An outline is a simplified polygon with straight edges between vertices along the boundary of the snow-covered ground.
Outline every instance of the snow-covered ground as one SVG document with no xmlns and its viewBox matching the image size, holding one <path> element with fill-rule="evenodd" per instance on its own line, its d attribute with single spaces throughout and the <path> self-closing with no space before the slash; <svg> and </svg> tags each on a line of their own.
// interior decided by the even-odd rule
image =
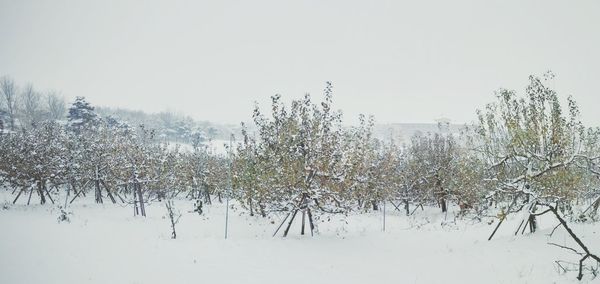
<svg viewBox="0 0 600 284">
<path fill-rule="evenodd" d="M 319 234 L 300 236 L 299 224 L 294 224 L 287 238 L 271 236 L 282 218 L 268 219 L 250 216 L 234 204 L 230 212 L 229 239 L 224 239 L 225 206 L 221 204 L 208 205 L 203 216 L 188 212 L 192 206 L 191 201 L 178 201 L 176 205 L 183 215 L 177 227 L 178 239 L 170 240 L 170 229 L 164 204 L 154 203 L 147 208 L 148 218 L 133 217 L 131 206 L 110 204 L 98 205 L 85 200 L 76 201 L 71 207 L 70 223 L 58 222 L 59 209 L 52 205 L 11 205 L 9 195 L 3 192 L 0 199 L 0 283 L 312 283 L 578 283 L 575 272 L 564 274 L 558 272 L 554 260 L 577 261 L 578 257 L 571 252 L 546 244 L 550 242 L 572 245 L 570 238 L 559 228 L 550 240 L 548 234 L 555 223 L 550 217 L 540 220 L 542 230 L 532 235 L 512 235 L 518 224 L 516 218 L 504 223 L 493 241 L 486 241 L 494 225 L 464 220 L 453 222 L 453 215 L 443 216 L 434 208 L 416 212 L 415 216 L 407 217 L 387 207 L 386 232 L 382 231 L 382 213 L 341 216 L 323 216 L 318 223 Z M 600 251 L 599 225 L 573 225 L 574 230 L 582 237 L 592 251 Z M 594 282 L 587 277 L 582 283 Z"/>
<path fill-rule="evenodd" d="M 224 140 L 209 140 L 201 143 L 207 147 L 208 152 L 212 154 L 226 156 L 228 153 L 228 149 L 230 141 Z M 169 147 L 171 150 L 178 146 L 180 150 L 185 152 L 189 152 L 193 151 L 193 147 L 191 144 L 185 143 L 174 142 L 170 142 Z M 235 143 L 232 142 L 233 149 L 235 149 Z"/>
</svg>

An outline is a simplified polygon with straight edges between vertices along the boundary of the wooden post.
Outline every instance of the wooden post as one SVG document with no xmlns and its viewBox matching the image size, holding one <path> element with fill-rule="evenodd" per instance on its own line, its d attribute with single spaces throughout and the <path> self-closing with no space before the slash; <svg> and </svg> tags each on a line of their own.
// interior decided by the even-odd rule
<svg viewBox="0 0 600 284">
<path fill-rule="evenodd" d="M 276 230 L 273 235 L 274 238 L 275 236 L 283 225 L 289 216 L 290 216 L 292 212 L 290 211 L 282 221 Z"/>
<path fill-rule="evenodd" d="M 103 180 L 100 180 L 101 185 L 104 186 L 105 190 L 106 190 L 107 194 L 111 200 L 113 204 L 116 204 L 116 200 L 112 194 L 109 188 L 105 183 Z"/>
<path fill-rule="evenodd" d="M 500 226 L 506 218 L 506 217 L 510 212 L 510 211 L 516 202 L 518 198 L 518 195 L 516 195 L 513 200 L 511 204 L 509 206 L 506 213 L 504 214 L 500 220 L 490 236 L 489 235 L 488 241 L 490 241 L 493 237 Z"/>
<path fill-rule="evenodd" d="M 52 203 L 53 205 L 54 203 L 54 202 L 50 194 L 50 193 L 47 188 L 46 183 L 47 182 L 43 182 L 42 185 L 44 193 L 45 192 Z"/>
<path fill-rule="evenodd" d="M 14 198 L 13 203 L 14 205 L 24 190 L 24 188 L 21 188 L 15 199 Z"/>
<path fill-rule="evenodd" d="M 294 209 L 294 211 L 292 215 L 290 220 L 289 221 L 288 225 L 285 230 L 284 233 L 283 237 L 287 237 L 289 230 L 294 219 L 298 211 L 298 209 Z"/>
<path fill-rule="evenodd" d="M 27 205 L 29 205 L 31 200 L 32 194 L 34 190 L 34 186 L 32 184 L 30 188 L 30 193 L 28 198 Z"/>
</svg>

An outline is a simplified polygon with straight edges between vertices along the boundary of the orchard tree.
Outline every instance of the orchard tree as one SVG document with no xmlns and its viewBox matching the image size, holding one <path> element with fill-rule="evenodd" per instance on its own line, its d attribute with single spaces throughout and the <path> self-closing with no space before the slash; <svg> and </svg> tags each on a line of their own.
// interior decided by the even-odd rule
<svg viewBox="0 0 600 284">
<path fill-rule="evenodd" d="M 256 210 L 258 210 L 262 217 L 266 217 L 266 202 L 272 198 L 268 196 L 274 192 L 269 190 L 267 181 L 269 176 L 266 171 L 269 167 L 267 158 L 259 153 L 260 149 L 256 146 L 256 141 L 253 136 L 249 135 L 246 126 L 242 122 L 242 135 L 244 139 L 237 147 L 232 163 L 232 184 L 235 198 L 239 200 L 242 205 L 250 211 L 250 216 L 254 216 Z"/>
<path fill-rule="evenodd" d="M 41 204 L 45 204 L 48 198 L 54 204 L 51 192 L 54 189 L 58 190 L 58 186 L 62 184 L 66 166 L 64 141 L 65 141 L 64 131 L 61 126 L 53 122 L 43 122 L 38 128 L 23 130 L 14 134 L 3 136 L 0 140 L 2 144 L 0 148 L 0 158 L 3 162 L 0 165 L 0 172 L 3 176 L 4 180 L 18 192 L 16 197 L 13 202 L 14 204 L 21 197 L 23 193 L 29 193 L 27 204 L 29 204 L 33 193 L 35 192 L 39 198 Z"/>
<path fill-rule="evenodd" d="M 546 82 L 554 77 L 547 73 L 544 78 L 530 76 L 530 82 L 526 89 L 526 97 L 520 99 L 513 90 L 501 90 L 497 93 L 498 101 L 487 106 L 485 111 L 479 111 L 479 123 L 475 132 L 476 139 L 471 140 L 480 157 L 485 164 L 489 191 L 487 197 L 497 202 L 506 200 L 509 205 L 505 210 L 506 214 L 525 208 L 532 213 L 536 212 L 538 203 L 561 201 L 563 205 L 569 206 L 571 201 L 580 193 L 582 172 L 578 168 L 575 162 L 582 157 L 585 130 L 579 119 L 579 110 L 573 99 L 568 97 L 569 106 L 568 113 L 564 113 L 556 92 L 545 86 Z M 527 221 L 532 232 L 536 230 L 535 214 L 531 214 Z"/>
<path fill-rule="evenodd" d="M 342 147 L 343 131 L 341 124 L 341 113 L 332 110 L 332 86 L 328 82 L 325 92 L 325 100 L 318 105 L 313 104 L 308 94 L 301 100 L 294 100 L 288 110 L 282 102 L 280 95 L 272 96 L 271 118 L 266 117 L 257 106 L 252 117 L 257 128 L 255 147 L 255 155 L 264 162 L 261 171 L 263 184 L 270 193 L 264 195 L 265 203 L 269 210 L 289 212 L 283 223 L 287 220 L 288 224 L 283 233 L 286 237 L 292 224 L 299 211 L 302 216 L 302 234 L 305 227 L 307 216 L 312 234 L 315 224 L 312 214 L 318 212 L 341 213 L 351 209 L 343 198 L 344 191 L 343 182 L 344 178 L 343 151 Z M 243 141 L 249 140 L 247 131 Z"/>
<path fill-rule="evenodd" d="M 409 182 L 410 186 L 418 188 L 417 197 L 423 201 L 433 202 L 440 206 L 442 212 L 447 212 L 448 208 L 448 202 L 454 198 L 456 194 L 453 179 L 457 171 L 458 167 L 457 161 L 459 153 L 458 146 L 452 134 L 437 133 L 417 134 L 411 138 L 411 142 L 406 151 L 407 156 L 406 175 L 411 176 L 414 182 Z"/>
<path fill-rule="evenodd" d="M 117 202 L 116 196 L 122 199 L 118 194 L 117 189 L 118 183 L 116 171 L 122 162 L 120 156 L 124 153 L 119 153 L 118 144 L 123 142 L 122 134 L 119 129 L 103 121 L 98 120 L 93 128 L 78 128 L 78 132 L 74 132 L 70 137 L 77 141 L 73 147 L 73 151 L 78 154 L 74 157 L 80 173 L 80 177 L 82 182 L 80 190 L 86 191 L 88 187 L 94 190 L 95 203 L 103 203 L 103 190 L 113 203 Z M 73 200 L 81 193 L 78 191 Z"/>
<path fill-rule="evenodd" d="M 133 195 L 132 202 L 134 205 L 134 215 L 141 215 L 146 217 L 146 213 L 145 209 L 147 201 L 147 197 L 150 193 L 150 184 L 157 182 L 153 169 L 153 165 L 155 161 L 153 154 L 156 150 L 155 135 L 155 131 L 146 129 L 145 125 L 140 125 L 137 132 L 127 133 L 123 144 L 125 156 L 125 162 L 121 169 L 122 178 L 125 182 L 126 186 L 130 188 Z"/>
<path fill-rule="evenodd" d="M 173 147 L 167 143 L 160 144 L 157 144 L 152 154 L 153 156 L 153 163 L 151 169 L 155 182 L 148 184 L 150 190 L 159 201 L 172 199 L 187 189 L 187 184 L 185 174 L 185 165 L 178 144 Z"/>
<path fill-rule="evenodd" d="M 589 128 L 586 132 L 584 144 L 582 151 L 581 159 L 577 159 L 578 166 L 582 171 L 582 180 L 581 199 L 590 201 L 590 206 L 587 208 L 577 216 L 578 221 L 594 220 L 598 219 L 597 213 L 600 206 L 600 195 L 598 191 L 600 187 L 600 128 Z"/>
<path fill-rule="evenodd" d="M 563 215 L 570 213 L 572 203 L 586 187 L 586 176 L 594 167 L 580 167 L 581 162 L 594 164 L 593 145 L 586 144 L 586 131 L 579 119 L 579 110 L 574 100 L 569 96 L 567 114 L 564 113 L 556 92 L 545 85 L 553 76 L 550 72 L 542 78 L 530 76 L 525 98 L 519 98 L 514 91 L 502 90 L 498 91 L 498 101 L 487 106 L 485 111 L 479 111 L 479 122 L 472 145 L 486 166 L 487 181 L 491 190 L 486 197 L 497 202 L 509 202 L 499 215 L 499 221 L 489 238 L 491 239 L 505 219 L 507 214 L 524 211 L 523 218 L 514 234 L 529 228 L 530 232 L 535 232 L 537 228 L 537 216 L 551 213 L 579 246 L 581 251 L 569 248 L 580 255 L 578 280 L 582 280 L 585 260 L 592 259 L 600 263 L 600 258 L 591 252 L 569 226 Z"/>
<path fill-rule="evenodd" d="M 354 128 L 346 133 L 345 138 L 345 168 L 346 176 L 351 178 L 345 180 L 347 189 L 356 201 L 359 209 L 364 210 L 371 208 L 378 211 L 378 205 L 385 197 L 384 191 L 388 189 L 382 182 L 382 177 L 387 169 L 383 164 L 383 160 L 380 156 L 380 145 L 379 141 L 375 140 L 372 135 L 372 129 L 374 125 L 374 118 L 369 116 L 368 120 L 364 115 L 359 115 L 359 126 Z"/>
<path fill-rule="evenodd" d="M 204 186 L 204 180 L 205 170 L 209 154 L 206 145 L 197 142 L 193 144 L 193 150 L 190 152 L 183 155 L 186 170 L 185 177 L 188 182 L 190 189 L 188 193 L 188 197 L 199 200 L 203 198 L 205 203 L 210 203 L 210 193 Z"/>
</svg>

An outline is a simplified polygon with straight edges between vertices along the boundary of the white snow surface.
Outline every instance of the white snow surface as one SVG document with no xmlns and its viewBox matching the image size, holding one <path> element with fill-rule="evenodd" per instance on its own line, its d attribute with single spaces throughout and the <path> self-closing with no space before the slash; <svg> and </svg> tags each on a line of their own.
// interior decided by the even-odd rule
<svg viewBox="0 0 600 284">
<path fill-rule="evenodd" d="M 226 140 L 208 140 L 201 143 L 206 146 L 209 153 L 216 155 L 226 156 L 229 153 L 227 148 L 230 142 Z M 170 142 L 169 147 L 170 149 L 174 149 L 175 147 L 179 147 L 181 151 L 188 152 L 193 151 L 193 147 L 191 144 L 178 142 Z M 235 145 L 233 142 L 232 146 L 235 150 Z"/>
<path fill-rule="evenodd" d="M 70 222 L 58 222 L 58 205 L 11 205 L 11 196 L 2 192 L 0 212 L 0 283 L 278 283 L 521 283 L 592 283 L 600 280 L 587 277 L 581 282 L 576 280 L 577 272 L 558 273 L 554 260 L 577 262 L 579 257 L 568 251 L 546 244 L 550 242 L 577 247 L 560 227 L 551 239 L 547 235 L 556 223 L 551 217 L 540 219 L 541 230 L 536 233 L 514 236 L 519 220 L 517 215 L 504 223 L 492 241 L 486 241 L 495 224 L 465 220 L 454 221 L 453 213 L 443 216 L 436 207 L 418 211 L 409 218 L 387 206 L 386 231 L 382 231 L 382 213 L 322 216 L 318 223 L 318 236 L 300 235 L 300 222 L 294 222 L 289 237 L 271 236 L 284 215 L 271 218 L 252 217 L 232 202 L 229 218 L 229 239 L 224 239 L 225 205 L 217 203 L 206 206 L 203 217 L 191 212 L 193 201 L 177 200 L 176 205 L 183 215 L 177 227 L 177 240 L 170 239 L 170 226 L 163 203 L 152 203 L 147 209 L 148 217 L 133 217 L 132 205 L 94 204 L 91 199 L 76 200 L 70 207 Z M 598 252 L 600 245 L 598 225 L 573 224 L 573 228 L 593 252 Z"/>
</svg>

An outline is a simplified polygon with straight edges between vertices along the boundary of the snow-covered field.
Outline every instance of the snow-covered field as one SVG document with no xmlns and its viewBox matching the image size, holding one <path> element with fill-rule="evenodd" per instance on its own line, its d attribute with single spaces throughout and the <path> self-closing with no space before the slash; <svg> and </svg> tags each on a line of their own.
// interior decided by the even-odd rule
<svg viewBox="0 0 600 284">
<path fill-rule="evenodd" d="M 407 217 L 387 207 L 386 232 L 382 231 L 382 213 L 341 216 L 323 216 L 318 223 L 319 234 L 300 236 L 299 224 L 294 224 L 289 237 L 271 236 L 281 220 L 249 216 L 234 204 L 230 212 L 229 239 L 224 239 L 225 205 L 206 206 L 204 216 L 186 212 L 192 208 L 191 201 L 178 201 L 176 205 L 183 215 L 177 227 L 178 239 L 170 240 L 170 228 L 163 203 L 153 203 L 147 208 L 148 218 L 132 217 L 133 210 L 130 206 L 108 204 L 98 205 L 86 200 L 76 201 L 70 208 L 70 222 L 58 222 L 59 208 L 52 205 L 12 205 L 9 195 L 3 192 L 0 198 L 0 283 L 300 283 L 577 283 L 576 272 L 558 273 L 554 260 L 577 262 L 578 257 L 568 251 L 546 244 L 550 242 L 572 245 L 570 238 L 559 228 L 551 239 L 547 236 L 556 222 L 548 218 L 540 220 L 542 230 L 532 235 L 512 235 L 518 224 L 515 217 L 501 227 L 493 241 L 486 241 L 494 225 L 464 220 L 453 222 L 453 215 L 443 216 L 434 208 L 416 212 L 415 216 Z M 593 252 L 600 250 L 599 225 L 572 225 Z M 589 277 L 580 282 L 594 282 Z"/>
<path fill-rule="evenodd" d="M 228 152 L 228 148 L 227 148 L 231 141 L 223 140 L 211 140 L 201 143 L 206 146 L 207 151 L 212 154 L 225 156 Z M 180 150 L 185 152 L 189 152 L 193 151 L 193 145 L 186 143 L 170 142 L 169 147 L 171 150 L 178 146 Z M 235 144 L 233 144 L 233 148 L 235 149 Z"/>
</svg>

